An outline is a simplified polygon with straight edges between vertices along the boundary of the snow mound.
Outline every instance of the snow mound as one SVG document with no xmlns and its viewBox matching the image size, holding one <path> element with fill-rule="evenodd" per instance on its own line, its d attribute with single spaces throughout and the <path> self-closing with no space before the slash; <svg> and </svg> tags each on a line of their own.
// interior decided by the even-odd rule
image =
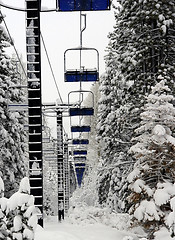
<svg viewBox="0 0 175 240">
<path fill-rule="evenodd" d="M 114 212 L 112 212 L 107 208 L 90 207 L 88 206 L 82 205 L 78 205 L 78 206 L 70 208 L 69 212 L 68 221 L 68 222 L 72 224 L 76 224 L 84 226 L 84 225 L 91 224 L 100 223 L 110 227 L 115 228 L 121 231 L 124 230 L 129 229 L 130 225 L 130 219 L 129 214 L 122 214 Z"/>
</svg>

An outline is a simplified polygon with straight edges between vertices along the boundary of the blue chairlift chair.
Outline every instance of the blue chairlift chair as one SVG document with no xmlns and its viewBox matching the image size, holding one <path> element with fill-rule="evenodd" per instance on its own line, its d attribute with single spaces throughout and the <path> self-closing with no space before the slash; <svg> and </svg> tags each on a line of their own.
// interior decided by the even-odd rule
<svg viewBox="0 0 175 240">
<path fill-rule="evenodd" d="M 82 126 L 71 126 L 71 132 L 90 132 L 91 131 L 91 127 L 89 126 L 84 126 L 86 125 Z"/>
<path fill-rule="evenodd" d="M 75 155 L 87 155 L 87 150 L 74 150 L 73 153 Z"/>
<path fill-rule="evenodd" d="M 86 156 L 76 156 L 75 158 L 74 156 L 74 161 L 77 162 L 85 162 L 86 160 Z"/>
<path fill-rule="evenodd" d="M 111 6 L 110 0 L 57 0 L 57 11 L 61 11 L 65 12 L 66 11 L 93 11 L 106 10 L 110 10 L 110 4 Z"/>
<path fill-rule="evenodd" d="M 83 107 L 80 107 L 76 108 L 70 108 L 69 111 L 69 115 L 72 116 L 93 116 L 94 114 L 94 109 L 92 108 Z"/>
<path fill-rule="evenodd" d="M 98 81 L 99 79 L 99 54 L 98 50 L 94 48 L 79 47 L 77 48 L 71 48 L 66 50 L 64 54 L 64 78 L 65 82 L 91 82 Z M 97 62 L 95 67 L 87 68 L 86 67 L 86 66 L 81 67 L 81 63 L 83 56 L 83 52 L 85 51 L 92 51 L 96 53 Z M 67 66 L 67 59 L 68 57 L 66 56 L 69 51 L 74 51 L 76 54 L 77 50 L 81 56 L 79 65 L 80 65 L 79 69 L 68 69 Z"/>
<path fill-rule="evenodd" d="M 87 164 L 83 163 L 75 163 L 75 168 L 85 168 L 85 165 Z"/>
<path fill-rule="evenodd" d="M 81 167 L 77 168 L 79 167 L 75 168 L 76 173 L 77 177 L 78 186 L 81 187 L 81 182 L 82 184 L 83 175 L 85 170 L 86 169 L 82 167 L 80 168 Z"/>
<path fill-rule="evenodd" d="M 70 95 L 73 94 L 77 94 L 77 95 L 79 98 L 78 102 L 74 103 L 75 104 L 79 106 L 77 107 L 78 106 L 72 107 L 70 107 L 69 110 L 69 115 L 72 116 L 90 116 L 94 115 L 94 95 L 92 91 L 82 90 L 78 90 L 74 91 L 71 91 L 68 95 L 68 105 L 70 106 L 71 102 L 70 104 Z M 84 99 L 84 95 L 88 93 L 89 95 L 90 93 L 92 97 L 92 101 L 91 104 L 92 106 L 88 107 L 90 106 L 84 106 L 83 103 Z"/>
<path fill-rule="evenodd" d="M 89 144 L 89 140 L 87 139 L 73 139 L 72 142 L 73 145 L 80 145 Z"/>
</svg>

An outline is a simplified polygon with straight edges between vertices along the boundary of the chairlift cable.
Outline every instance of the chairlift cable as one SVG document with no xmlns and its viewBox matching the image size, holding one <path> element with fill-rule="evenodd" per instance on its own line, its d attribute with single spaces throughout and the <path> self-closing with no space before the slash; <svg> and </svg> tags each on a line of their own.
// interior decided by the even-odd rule
<svg viewBox="0 0 175 240">
<path fill-rule="evenodd" d="M 44 39 L 42 35 L 42 33 L 40 33 L 41 37 L 41 39 L 43 43 L 44 48 L 48 62 L 51 70 L 52 76 L 54 80 L 55 86 L 56 86 L 57 92 L 61 101 L 62 104 L 63 102 L 63 101 L 58 87 L 55 76 L 53 70 L 49 57 L 47 49 L 45 44 Z"/>
<path fill-rule="evenodd" d="M 27 9 L 15 7 L 9 5 L 3 4 L 5 3 L 0 2 L 0 6 L 4 7 L 5 8 L 18 11 L 23 12 L 27 12 Z M 56 9 L 50 9 L 46 10 L 40 10 L 40 12 L 54 12 L 59 10 Z"/>
<path fill-rule="evenodd" d="M 22 69 L 24 74 L 27 80 L 27 75 L 23 65 L 20 58 L 17 50 L 14 43 L 11 35 L 5 20 L 1 11 L 0 9 L 0 13 L 4 23 L 6 29 L 8 33 L 9 37 L 11 41 L 11 43 L 15 51 L 17 57 Z M 58 86 L 56 82 L 55 76 L 52 68 L 50 60 L 48 54 L 44 41 L 42 34 L 41 33 L 41 37 L 43 44 L 46 54 L 49 64 L 52 74 L 56 87 L 59 97 L 62 103 L 63 103 L 63 101 L 59 91 Z M 65 129 L 63 127 L 64 132 L 66 133 Z M 1 6 L 1 2 L 0 4 Z"/>
</svg>

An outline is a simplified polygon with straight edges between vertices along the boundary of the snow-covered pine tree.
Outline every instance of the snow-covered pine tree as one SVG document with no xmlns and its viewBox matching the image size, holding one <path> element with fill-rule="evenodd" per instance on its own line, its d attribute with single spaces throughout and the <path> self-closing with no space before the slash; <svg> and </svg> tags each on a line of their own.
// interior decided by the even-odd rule
<svg viewBox="0 0 175 240">
<path fill-rule="evenodd" d="M 137 161 L 134 166 L 134 170 L 129 174 L 128 178 L 129 186 L 131 193 L 128 198 L 129 204 L 131 205 L 130 212 L 133 216 L 134 222 L 143 226 L 148 235 L 148 239 L 153 239 L 153 233 L 158 230 L 163 226 L 167 226 L 171 231 L 172 236 L 174 236 L 175 229 L 172 214 L 174 214 L 174 208 L 173 204 L 175 197 L 175 185 L 174 181 L 175 177 L 175 164 L 174 160 L 175 154 L 175 139 L 172 135 L 175 124 L 175 108 L 172 103 L 174 101 L 174 97 L 169 93 L 171 92 L 160 74 L 159 79 L 163 79 L 152 88 L 152 91 L 146 99 L 146 103 L 141 114 L 141 120 L 140 127 L 135 130 L 138 136 L 132 140 L 136 142 L 130 149 L 130 153 L 133 154 Z"/>
<path fill-rule="evenodd" d="M 4 197 L 3 198 L 4 188 L 4 184 L 2 179 L 0 176 L 0 233 L 0 239 L 9 240 L 13 239 L 20 240 L 24 239 L 28 240 L 32 240 L 34 239 L 34 235 L 38 220 L 37 213 L 40 213 L 39 212 L 34 205 L 34 198 L 30 193 L 30 189 L 29 180 L 26 176 L 21 180 L 19 190 L 15 193 L 8 199 Z"/>
<path fill-rule="evenodd" d="M 99 145 L 99 153 L 100 165 L 98 171 L 98 187 L 99 203 L 104 204 L 106 203 L 110 185 L 110 178 L 112 169 L 109 166 L 109 164 L 113 163 L 113 156 L 115 153 L 115 146 L 114 148 L 115 142 L 114 138 L 115 136 L 115 128 L 110 125 L 113 124 L 115 116 L 114 107 L 113 107 L 115 100 L 115 80 L 113 80 L 115 76 L 115 72 L 114 55 L 111 49 L 113 44 L 110 42 L 108 48 L 109 53 L 106 57 L 106 72 L 101 76 L 100 81 L 100 85 L 99 89 L 100 93 L 100 97 L 98 105 L 97 131 L 97 138 Z"/>
<path fill-rule="evenodd" d="M 115 75 L 110 74 L 110 71 L 106 71 L 107 77 L 103 78 L 102 86 L 106 86 L 106 89 L 110 89 L 113 91 L 111 99 L 110 108 L 105 106 L 102 102 L 99 102 L 99 109 L 103 107 L 103 110 L 107 112 L 103 114 L 103 121 L 99 119 L 99 124 L 98 129 L 104 130 L 98 133 L 105 139 L 112 139 L 106 144 L 101 144 L 102 152 L 102 158 L 106 166 L 110 166 L 111 158 L 113 162 L 112 167 L 120 158 L 121 163 L 119 167 L 118 175 L 122 177 L 124 181 L 119 189 L 115 192 L 115 183 L 108 178 L 108 187 L 106 192 L 112 191 L 110 195 L 115 193 L 117 204 L 122 201 L 120 196 L 127 195 L 126 187 L 126 179 L 128 172 L 128 166 L 132 167 L 132 158 L 127 154 L 128 150 L 131 145 L 131 138 L 135 135 L 134 130 L 139 126 L 141 109 L 145 102 L 145 95 L 149 94 L 152 86 L 159 80 L 158 77 L 160 74 L 169 81 L 166 82 L 174 94 L 174 69 L 175 65 L 174 60 L 174 32 L 175 14 L 174 16 L 175 6 L 174 1 L 152 1 L 142 0 L 138 1 L 124 0 L 118 0 L 120 5 L 117 9 L 115 16 L 116 22 L 113 33 L 109 34 L 110 44 L 109 51 L 106 60 L 106 67 L 110 64 L 111 70 L 115 69 Z M 101 91 L 102 96 L 105 100 L 110 96 L 110 92 Z M 101 188 L 104 186 L 104 181 L 100 181 Z M 129 206 L 125 204 L 125 212 Z M 121 162 L 120 155 L 124 156 Z M 114 116 L 111 121 L 109 116 Z M 105 129 L 111 129 L 111 131 L 105 131 Z M 116 87 L 111 88 L 112 85 Z M 118 178 L 119 182 L 121 177 Z"/>
<path fill-rule="evenodd" d="M 1 137 L 0 144 L 0 172 L 3 177 L 4 182 L 5 186 L 5 196 L 9 197 L 16 190 L 21 178 L 25 175 L 26 171 L 26 135 L 24 128 L 25 121 L 25 117 L 23 113 L 13 112 L 9 111 L 8 105 L 12 103 L 24 103 L 24 95 L 23 90 L 15 87 L 17 84 L 19 87 L 20 81 L 21 83 L 20 74 L 16 70 L 16 66 L 12 60 L 5 52 L 5 48 L 10 46 L 10 41 L 8 36 L 6 32 L 1 23 L 2 21 L 2 15 L 0 18 L 0 123 L 0 133 Z"/>
<path fill-rule="evenodd" d="M 37 213 L 39 213 L 39 210 L 37 210 L 34 204 L 34 199 L 33 195 L 30 195 L 30 189 L 29 180 L 26 176 L 21 180 L 18 192 L 15 193 L 11 196 L 7 202 L 6 211 L 6 218 L 7 228 L 9 232 L 9 239 L 20 240 L 24 239 L 27 240 L 34 240 L 34 235 L 38 221 Z"/>
<path fill-rule="evenodd" d="M 9 199 L 5 198 L 4 197 L 4 183 L 1 177 L 0 178 L 0 239 L 7 239 L 7 238 L 9 234 L 9 232 L 7 228 L 6 221 L 6 212 L 7 200 Z"/>
</svg>

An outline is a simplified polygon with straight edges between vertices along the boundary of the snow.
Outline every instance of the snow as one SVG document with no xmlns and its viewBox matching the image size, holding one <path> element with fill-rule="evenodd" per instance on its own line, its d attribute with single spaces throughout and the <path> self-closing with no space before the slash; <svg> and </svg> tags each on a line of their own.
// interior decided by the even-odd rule
<svg viewBox="0 0 175 240">
<path fill-rule="evenodd" d="M 0 193 L 1 195 L 4 191 L 4 184 L 2 178 L 0 176 Z"/>
<path fill-rule="evenodd" d="M 15 224 L 13 224 L 15 232 L 17 232 L 21 230 L 22 228 L 22 217 L 18 215 L 14 217 L 14 221 L 12 222 Z"/>
<path fill-rule="evenodd" d="M 157 184 L 158 189 L 155 191 L 154 195 L 155 203 L 159 206 L 160 206 L 167 203 L 170 199 L 171 198 L 173 199 L 171 201 L 170 204 L 174 202 L 174 198 L 172 198 L 175 194 L 175 185 L 171 183 L 167 183 L 169 182 L 165 183 L 161 183 Z"/>
<path fill-rule="evenodd" d="M 167 203 L 169 201 L 170 197 L 170 195 L 163 189 L 158 189 L 154 194 L 154 198 L 157 205 L 160 206 Z"/>
<path fill-rule="evenodd" d="M 136 210 L 134 213 L 134 217 L 138 219 L 139 221 L 144 220 L 142 221 L 150 220 L 148 221 L 153 221 L 154 219 L 159 220 L 160 220 L 160 217 L 159 217 L 157 209 L 155 203 L 152 201 L 143 200 L 140 204 L 140 205 Z"/>
<path fill-rule="evenodd" d="M 26 203 L 29 207 L 32 202 L 33 205 L 34 200 L 32 195 L 31 197 L 30 195 L 18 192 L 17 192 L 13 194 L 9 199 L 7 204 L 9 211 L 12 211 L 16 209 L 17 208 L 19 207 L 17 206 L 23 207 Z M 31 200 L 32 198 L 32 201 Z"/>
<path fill-rule="evenodd" d="M 165 135 L 166 133 L 166 132 L 165 128 L 161 125 L 157 124 L 153 129 L 153 134 L 161 136 L 161 135 Z"/>
<path fill-rule="evenodd" d="M 24 177 L 21 181 L 20 183 L 19 192 L 24 193 L 28 193 L 29 195 L 30 191 L 30 187 L 29 178 L 28 177 Z"/>
<path fill-rule="evenodd" d="M 86 223 L 83 220 L 84 224 L 76 224 L 76 219 L 75 222 L 71 224 L 68 216 L 63 222 L 59 223 L 58 222 L 58 217 L 56 216 L 54 217 L 48 217 L 48 218 L 44 220 L 44 228 L 38 225 L 37 226 L 35 234 L 34 240 L 46 240 L 50 239 L 55 240 L 149 240 L 144 236 L 144 232 L 140 229 L 137 229 L 137 234 L 134 234 L 132 230 L 127 228 L 123 224 L 123 229 L 125 228 L 126 229 L 122 231 L 110 226 L 105 226 L 105 225 L 101 223 L 97 223 L 97 222 L 92 224 Z M 173 240 L 170 236 L 170 234 L 167 229 L 163 227 L 155 234 L 155 240 Z M 136 228 L 135 231 L 136 233 Z"/>
<path fill-rule="evenodd" d="M 37 240 L 46 240 L 50 239 L 55 240 L 109 240 L 107 239 L 114 240 L 127 240 L 126 236 L 129 236 L 129 232 L 122 232 L 117 230 L 117 229 L 106 226 L 102 224 L 97 223 L 93 224 L 86 224 L 85 226 L 72 224 L 66 222 L 66 221 L 60 224 L 57 221 L 55 217 L 55 221 L 50 222 L 46 222 L 46 225 L 44 229 L 39 226 L 37 226 L 36 234 L 34 239 Z M 133 238 L 130 239 L 136 240 L 139 238 L 135 237 Z M 131 237 L 134 235 L 132 234 L 130 236 Z"/>
</svg>

